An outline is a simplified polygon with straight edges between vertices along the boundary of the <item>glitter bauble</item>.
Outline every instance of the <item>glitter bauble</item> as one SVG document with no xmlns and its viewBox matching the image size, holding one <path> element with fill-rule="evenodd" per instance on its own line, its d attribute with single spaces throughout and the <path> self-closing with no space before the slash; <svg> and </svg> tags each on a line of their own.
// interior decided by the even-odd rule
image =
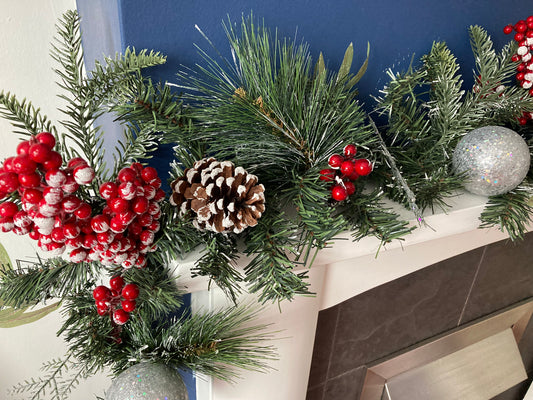
<svg viewBox="0 0 533 400">
<path fill-rule="evenodd" d="M 163 364 L 144 362 L 132 366 L 117 376 L 106 394 L 106 400 L 188 400 L 187 390 L 183 381 L 177 370 Z"/>
<path fill-rule="evenodd" d="M 514 131 L 503 127 L 493 126 L 488 126 L 473 130 L 463 137 L 458 144 L 453 155 L 453 165 L 455 173 L 464 173 L 465 178 L 464 187 L 470 192 L 476 194 L 490 196 L 506 193 L 519 185 L 528 173 L 530 164 L 530 154 L 528 146 L 522 137 Z"/>
</svg>

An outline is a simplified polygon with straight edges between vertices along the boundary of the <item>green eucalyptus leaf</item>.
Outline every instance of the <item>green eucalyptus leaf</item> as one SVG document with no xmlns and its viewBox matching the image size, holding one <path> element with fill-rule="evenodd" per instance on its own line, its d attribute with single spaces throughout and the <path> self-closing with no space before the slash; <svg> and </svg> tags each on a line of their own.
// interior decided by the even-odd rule
<svg viewBox="0 0 533 400">
<path fill-rule="evenodd" d="M 29 312 L 25 312 L 26 308 L 22 309 L 13 309 L 11 308 L 0 311 L 0 328 L 10 328 L 15 327 L 34 322 L 44 317 L 54 311 L 58 309 L 61 303 L 60 301 L 52 304 L 34 311 Z"/>
<path fill-rule="evenodd" d="M 349 89 L 353 87 L 356 83 L 360 81 L 360 80 L 366 72 L 366 71 L 368 67 L 369 55 L 370 49 L 370 45 L 368 42 L 367 47 L 367 53 L 366 58 L 364 62 L 360 68 L 355 76 L 351 79 L 350 80 L 347 85 Z"/>
<path fill-rule="evenodd" d="M 12 269 L 10 258 L 6 250 L 2 244 L 0 242 L 0 270 Z"/>
<path fill-rule="evenodd" d="M 337 78 L 337 82 L 343 81 L 347 77 L 350 72 L 351 66 L 352 66 L 353 56 L 353 43 L 350 43 L 350 44 L 346 50 L 344 56 L 343 61 L 339 69 L 338 75 Z"/>
</svg>

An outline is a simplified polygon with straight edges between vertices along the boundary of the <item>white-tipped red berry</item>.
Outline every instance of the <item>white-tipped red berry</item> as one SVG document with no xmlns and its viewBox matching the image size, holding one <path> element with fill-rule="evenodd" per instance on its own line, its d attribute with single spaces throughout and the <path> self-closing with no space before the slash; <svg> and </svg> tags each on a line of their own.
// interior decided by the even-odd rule
<svg viewBox="0 0 533 400">
<path fill-rule="evenodd" d="M 91 183 L 95 176 L 95 172 L 94 171 L 90 166 L 86 165 L 80 165 L 76 167 L 75 166 L 73 173 L 74 180 L 79 184 L 82 185 L 86 185 Z"/>
<path fill-rule="evenodd" d="M 45 187 L 42 193 L 43 199 L 46 203 L 51 204 L 56 204 L 60 203 L 63 199 L 63 191 L 58 187 Z"/>
<path fill-rule="evenodd" d="M 47 184 L 52 187 L 59 187 L 63 186 L 66 182 L 67 178 L 67 176 L 65 172 L 59 169 L 52 169 L 48 171 L 47 171 L 45 175 L 45 179 Z"/>
<path fill-rule="evenodd" d="M 94 216 L 91 220 L 91 226 L 94 231 L 94 232 L 99 233 L 105 232 L 110 229 L 109 228 L 109 218 L 105 215 L 99 214 L 101 215 Z"/>
<path fill-rule="evenodd" d="M 101 185 L 99 189 L 99 194 L 100 192 L 101 197 L 107 200 L 114 198 L 118 196 L 118 186 L 113 182 L 106 182 Z"/>
</svg>

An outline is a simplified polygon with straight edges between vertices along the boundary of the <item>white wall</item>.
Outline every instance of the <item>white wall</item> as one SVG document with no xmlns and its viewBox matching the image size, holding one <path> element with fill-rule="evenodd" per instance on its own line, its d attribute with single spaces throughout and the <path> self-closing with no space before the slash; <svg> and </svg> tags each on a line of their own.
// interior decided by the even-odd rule
<svg viewBox="0 0 533 400">
<path fill-rule="evenodd" d="M 27 98 L 45 114 L 54 121 L 63 118 L 56 108 L 60 103 L 56 96 L 58 90 L 52 70 L 53 66 L 49 53 L 51 40 L 55 32 L 55 24 L 64 11 L 77 8 L 75 0 L 20 0 L 18 1 L 1 1 L 0 8 L 0 89 L 14 93 L 21 99 Z M 35 323 L 11 329 L 0 329 L 0 399 L 11 399 L 5 393 L 8 388 L 28 378 L 41 376 L 39 369 L 44 361 L 63 356 L 66 348 L 62 340 L 54 335 L 61 323 L 60 314 L 56 312 Z M 0 241 L 7 249 L 12 259 L 26 259 L 36 252 L 31 239 L 22 239 L 11 234 L 0 234 Z M 102 395 L 105 388 L 109 386 L 110 380 L 103 375 L 83 383 L 71 397 L 71 400 L 86 400 L 95 398 L 93 393 Z M 11 132 L 11 125 L 4 120 L 0 120 L 0 160 L 14 154 L 19 138 Z M 27 399 L 26 395 L 12 398 Z"/>
</svg>

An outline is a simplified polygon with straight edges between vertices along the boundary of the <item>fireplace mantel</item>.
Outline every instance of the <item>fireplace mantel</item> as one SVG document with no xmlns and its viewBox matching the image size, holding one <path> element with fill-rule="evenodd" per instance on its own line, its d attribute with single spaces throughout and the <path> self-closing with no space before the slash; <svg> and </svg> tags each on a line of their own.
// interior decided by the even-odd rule
<svg viewBox="0 0 533 400">
<path fill-rule="evenodd" d="M 496 229 L 479 229 L 479 217 L 486 203 L 486 197 L 463 193 L 449 199 L 450 210 L 425 216 L 425 225 L 420 226 L 402 241 L 395 241 L 381 248 L 378 239 L 368 237 L 356 242 L 352 242 L 349 231 L 345 233 L 328 248 L 320 251 L 309 271 L 310 289 L 317 294 L 313 297 L 298 297 L 293 301 L 267 305 L 258 323 L 272 323 L 272 331 L 281 331 L 272 344 L 277 347 L 280 359 L 271 366 L 276 369 L 268 374 L 248 373 L 234 386 L 215 381 L 200 382 L 198 386 L 199 394 L 197 398 L 215 400 L 242 400 L 253 398 L 257 400 L 271 399 L 271 388 L 276 387 L 276 399 L 304 399 L 306 395 L 318 313 L 357 295 L 438 262 L 479 247 L 508 238 L 506 234 Z M 192 294 L 193 308 L 214 309 L 228 304 L 227 300 L 218 289 L 207 291 L 208 280 L 197 277 L 192 280 L 189 272 L 198 254 L 193 254 L 181 261 L 175 272 L 181 276 L 180 284 L 185 285 Z M 398 209 L 404 219 L 410 220 L 412 225 L 417 225 L 416 218 L 406 210 Z M 254 296 L 243 295 L 240 300 L 244 302 Z"/>
</svg>

